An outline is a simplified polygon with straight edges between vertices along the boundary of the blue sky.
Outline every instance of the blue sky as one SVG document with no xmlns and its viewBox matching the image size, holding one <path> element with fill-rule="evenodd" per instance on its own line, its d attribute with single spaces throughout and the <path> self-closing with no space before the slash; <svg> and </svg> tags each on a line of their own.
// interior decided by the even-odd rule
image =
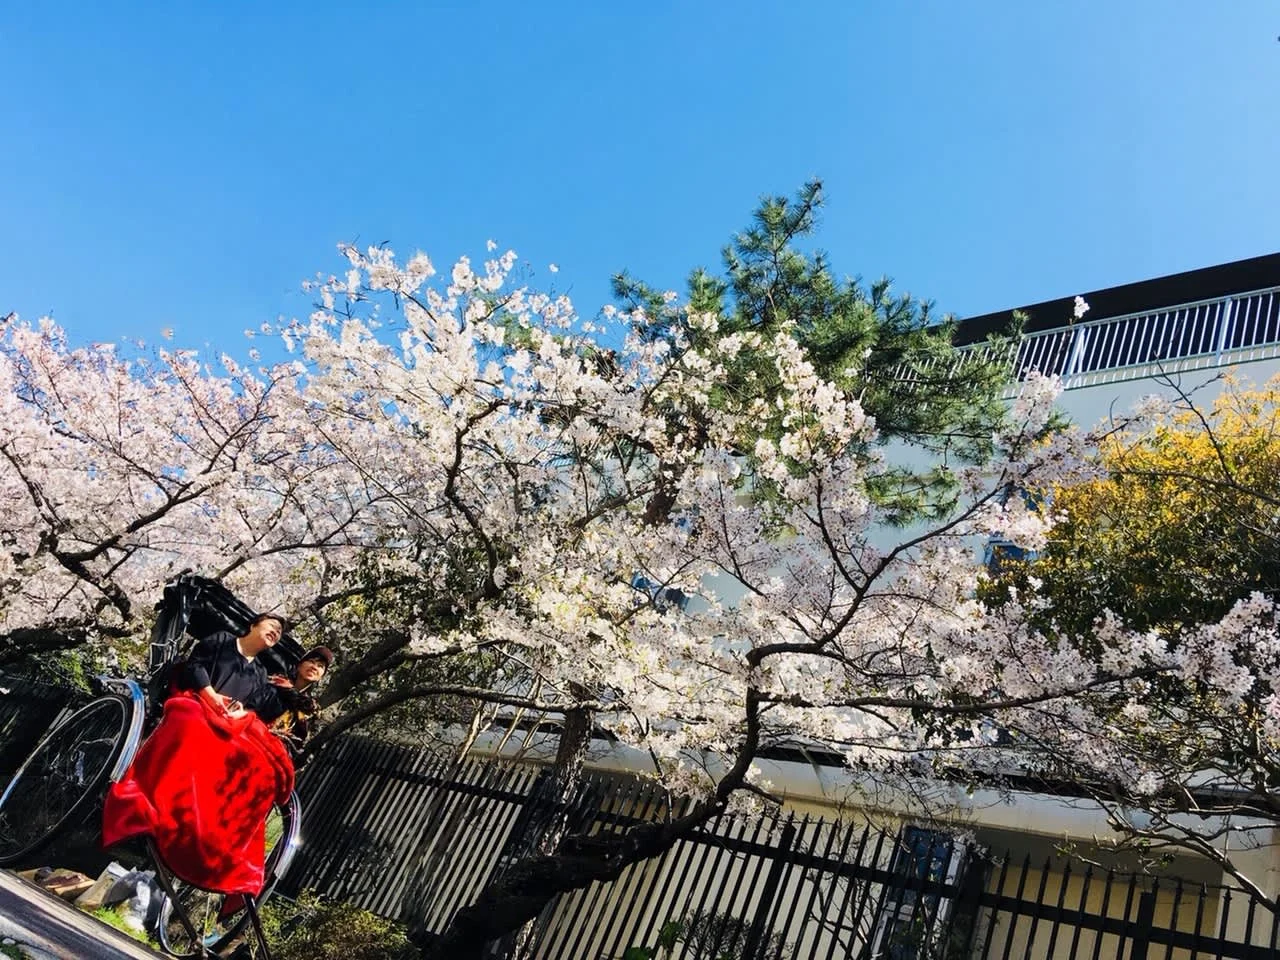
<svg viewBox="0 0 1280 960">
<path fill-rule="evenodd" d="M 621 267 L 663 286 L 678 286 L 692 265 L 717 263 L 719 248 L 764 193 L 790 192 L 814 174 L 826 180 L 829 198 L 819 240 L 841 272 L 882 275 L 962 316 L 1278 250 L 1280 214 L 1280 2 L 1161 0 L 1031 2 L 605 3 L 105 3 L 81 3 L 0 4 L 0 53 L 8 78 L 0 88 L 0 313 L 53 314 L 76 340 L 156 337 L 169 326 L 180 343 L 238 349 L 243 328 L 308 311 L 302 279 L 338 267 L 337 241 L 388 242 L 404 254 L 420 248 L 444 265 L 496 238 L 590 314 L 607 298 L 608 278 Z"/>
</svg>

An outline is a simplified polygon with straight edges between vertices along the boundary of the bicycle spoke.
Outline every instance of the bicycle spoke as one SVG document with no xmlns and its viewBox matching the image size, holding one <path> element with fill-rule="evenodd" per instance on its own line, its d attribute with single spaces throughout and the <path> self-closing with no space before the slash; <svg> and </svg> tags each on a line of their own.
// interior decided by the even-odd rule
<svg viewBox="0 0 1280 960">
<path fill-rule="evenodd" d="M 105 779 L 122 743 L 128 720 L 125 701 L 110 697 L 92 702 L 73 714 L 51 732 L 36 748 L 0 793 L 0 862 L 11 862 L 31 852 L 49 840 L 59 827 L 94 797 Z"/>
</svg>

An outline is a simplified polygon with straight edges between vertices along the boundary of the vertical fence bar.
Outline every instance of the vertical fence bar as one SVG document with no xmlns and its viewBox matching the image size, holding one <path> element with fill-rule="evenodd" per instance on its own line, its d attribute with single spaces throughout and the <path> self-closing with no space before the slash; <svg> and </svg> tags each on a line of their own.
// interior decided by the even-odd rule
<svg viewBox="0 0 1280 960">
<path fill-rule="evenodd" d="M 724 870 L 719 871 L 720 879 L 706 912 L 699 911 L 694 919 L 701 919 L 714 934 L 714 938 L 711 942 L 711 952 L 714 956 L 722 945 L 725 936 L 730 934 L 730 927 L 733 916 L 731 907 L 725 907 L 724 898 L 730 879 L 738 865 L 738 855 L 733 849 L 745 836 L 748 825 L 745 818 L 735 817 L 729 823 L 724 845 L 728 855 Z M 746 857 L 741 868 L 746 869 Z M 711 884 L 707 885 L 710 892 Z"/>
<path fill-rule="evenodd" d="M 293 864 L 280 888 L 282 892 L 295 896 L 304 885 L 317 859 L 322 844 L 307 841 L 309 837 L 329 837 L 333 831 L 326 828 L 337 814 L 340 803 L 321 805 L 320 801 L 328 798 L 331 792 L 350 783 L 350 775 L 341 785 L 337 776 L 341 764 L 329 762 L 331 757 L 342 758 L 350 748 L 351 740 L 339 740 L 313 761 L 298 778 L 298 792 L 307 813 L 304 824 L 303 843 Z"/>
<path fill-rule="evenodd" d="M 485 781 L 476 775 L 478 766 L 467 764 L 451 768 L 447 761 L 440 760 L 429 768 L 421 786 L 427 797 L 429 820 L 423 824 L 423 836 L 415 852 L 412 871 L 417 878 L 418 889 L 409 908 L 415 915 L 413 921 L 434 932 L 446 927 L 458 906 L 457 901 L 463 888 L 461 881 L 465 867 L 476 868 L 478 858 L 469 844 L 464 845 L 455 827 L 454 809 L 462 800 L 461 787 L 468 785 L 469 778 Z M 437 868 L 433 862 L 438 850 L 442 854 L 450 850 L 453 855 L 443 859 Z M 491 817 L 502 805 L 494 802 L 485 813 Z M 453 895 L 436 897 L 431 895 L 442 888 L 448 890 Z"/>
<path fill-rule="evenodd" d="M 1127 341 L 1128 324 L 1122 321 L 1107 324 L 1111 335 L 1111 361 L 1107 366 L 1117 368 L 1126 365 Z"/>
<path fill-rule="evenodd" d="M 588 927 L 593 926 L 586 921 L 596 913 L 599 907 L 601 885 L 593 882 L 581 888 L 577 893 L 581 895 L 576 903 L 572 923 L 567 927 L 561 947 L 573 937 L 573 944 L 569 952 L 558 954 L 572 958 L 581 956 L 582 939 Z M 606 809 L 609 799 L 606 795 L 600 808 L 594 811 L 590 822 L 585 829 L 589 835 L 598 835 L 615 832 L 609 829 L 611 816 Z"/>
<path fill-rule="evenodd" d="M 1224 889 L 1222 899 L 1222 908 L 1220 918 L 1218 938 L 1217 946 L 1215 954 L 1215 960 L 1222 960 L 1223 952 L 1223 945 L 1225 941 L 1231 902 L 1231 896 L 1230 887 Z"/>
<path fill-rule="evenodd" d="M 1030 855 L 1028 854 L 1024 860 L 1015 898 L 1019 905 L 1018 912 L 1011 913 L 1010 924 L 1002 954 L 1002 960 L 1009 960 L 1011 952 L 1013 939 L 1018 926 L 1018 919 L 1020 915 L 1021 907 L 1025 885 L 1030 866 Z"/>
<path fill-rule="evenodd" d="M 1100 914 L 1104 918 L 1108 917 L 1114 874 L 1114 870 L 1108 870 L 1104 887 L 1104 891 Z M 1100 929 L 1096 934 L 1092 960 L 1099 960 L 1104 933 Z"/>
<path fill-rule="evenodd" d="M 919 919 L 920 935 L 926 953 L 931 949 L 939 915 L 942 910 L 942 893 L 924 893 L 924 887 L 934 882 L 933 875 L 933 852 L 936 848 L 931 840 L 928 858 L 919 892 L 915 899 L 918 900 L 911 923 L 915 923 Z M 951 856 L 955 851 L 955 842 L 948 836 L 945 856 L 937 882 L 945 884 L 951 863 Z M 932 896 L 933 906 L 928 904 Z"/>
<path fill-rule="evenodd" d="M 1157 331 L 1154 337 L 1152 355 L 1153 362 L 1160 362 L 1166 359 L 1169 352 L 1166 334 L 1169 329 L 1169 315 L 1167 311 L 1163 311 L 1158 314 Z"/>
<path fill-rule="evenodd" d="M 871 924 L 865 931 L 866 937 L 862 937 L 862 931 L 859 926 L 863 921 L 863 915 L 871 904 L 873 889 L 876 885 L 868 875 L 864 880 L 863 887 L 853 919 L 853 928 L 857 938 L 868 944 L 874 939 L 875 929 L 874 907 L 871 908 L 873 913 Z M 879 868 L 881 852 L 884 842 L 889 835 L 883 831 L 878 831 L 877 842 L 868 866 L 873 870 Z M 884 888 L 882 884 L 882 897 Z"/>
<path fill-rule="evenodd" d="M 1280 914 L 1273 910 L 1270 914 L 1271 922 L 1271 929 L 1269 941 L 1269 947 L 1274 956 L 1277 949 L 1278 940 L 1280 940 Z"/>
<path fill-rule="evenodd" d="M 1155 903 L 1158 895 L 1159 882 L 1157 878 L 1153 881 L 1151 890 L 1143 892 L 1139 898 L 1138 914 L 1134 930 L 1134 943 L 1130 953 L 1130 960 L 1147 960 L 1154 916 Z"/>
<path fill-rule="evenodd" d="M 1218 326 L 1215 350 L 1216 364 L 1221 365 L 1229 340 L 1233 309 L 1235 301 L 1230 299 L 1219 304 L 1217 314 Z"/>
<path fill-rule="evenodd" d="M 359 793 L 352 799 L 356 801 L 349 817 L 342 819 L 343 835 L 333 849 L 324 878 L 318 886 L 330 896 L 336 896 L 340 887 L 342 865 L 353 843 L 356 826 L 368 818 L 370 810 L 378 794 L 379 777 L 369 769 L 374 766 L 374 759 L 381 751 L 369 746 L 359 783 Z"/>
<path fill-rule="evenodd" d="M 683 911 L 684 916 L 700 915 L 703 911 L 710 885 L 701 882 L 706 873 L 708 861 L 712 862 L 711 871 L 714 875 L 723 848 L 717 842 L 717 837 L 725 825 L 726 814 L 722 810 L 709 829 L 700 828 L 699 832 L 703 834 L 701 857 L 694 877 L 695 887 L 690 889 Z M 693 901 L 700 885 L 701 889 L 697 907 L 691 911 Z"/>
<path fill-rule="evenodd" d="M 396 915 L 388 912 L 380 894 L 384 891 L 360 889 L 357 879 L 361 873 L 368 875 L 370 866 L 376 868 L 383 851 L 392 840 L 386 828 L 393 820 L 393 812 L 399 809 L 405 793 L 409 788 L 409 781 L 405 774 L 405 753 L 398 749 L 388 755 L 382 769 L 382 788 L 379 793 L 379 802 L 369 817 L 362 826 L 365 832 L 363 844 L 360 850 L 360 864 L 367 868 L 361 871 L 351 870 L 350 879 L 358 892 L 354 893 L 349 890 L 346 897 L 357 902 L 363 907 L 384 915 Z M 416 757 L 410 757 L 410 769 L 416 766 Z"/>
<path fill-rule="evenodd" d="M 1123 919 L 1127 925 L 1131 923 L 1131 911 L 1133 906 L 1134 896 L 1137 880 L 1136 876 L 1130 874 L 1128 889 L 1126 895 L 1123 915 Z M 1118 946 L 1118 950 L 1123 950 L 1124 942 L 1127 935 L 1121 935 Z"/>
<path fill-rule="evenodd" d="M 1207 886 L 1202 881 L 1197 900 L 1197 904 L 1195 922 L 1195 934 L 1197 938 L 1197 946 L 1192 948 L 1191 960 L 1195 960 L 1199 952 L 1198 943 L 1199 938 L 1203 935 L 1203 920 L 1204 906 L 1207 895 Z"/>
<path fill-rule="evenodd" d="M 1046 957 L 1053 957 L 1066 896 L 1072 875 L 1070 862 L 1065 864 L 1060 877 L 1060 890 L 1056 905 L 1057 913 L 1052 921 L 1046 953 Z"/>
<path fill-rule="evenodd" d="M 614 881 L 606 888 L 615 898 L 615 905 L 608 926 L 614 929 L 607 956 L 612 956 L 620 944 L 628 927 L 637 899 L 635 895 L 643 885 L 645 868 L 652 861 L 641 861 L 631 865 Z M 661 801 L 651 786 L 641 793 L 642 803 L 633 814 L 634 820 L 644 823 L 651 819 Z M 619 912 L 625 905 L 625 909 L 619 918 Z M 658 868 L 658 863 L 653 863 L 654 868 Z"/>
<path fill-rule="evenodd" d="M 540 953 L 548 957 L 563 956 L 564 948 L 579 926 L 582 913 L 594 901 L 595 893 L 592 886 L 585 886 L 559 899 L 552 929 L 552 936 L 548 936 L 548 946 Z M 603 778 L 596 773 L 582 781 L 576 803 L 585 804 L 598 788 L 603 791 Z M 596 808 L 582 828 L 587 833 L 591 833 L 591 828 L 600 826 L 602 814 Z"/>
<path fill-rule="evenodd" d="M 1151 363 L 1152 349 L 1152 333 L 1155 323 L 1153 314 L 1146 314 L 1141 319 L 1141 329 L 1138 335 L 1133 358 L 1134 363 L 1145 365 Z"/>
<path fill-rule="evenodd" d="M 1253 940 L 1253 929 L 1255 917 L 1255 909 L 1257 905 L 1257 901 L 1254 897 L 1250 896 L 1246 916 L 1243 940 L 1246 943 L 1252 944 Z"/>
<path fill-rule="evenodd" d="M 494 854 L 483 847 L 483 837 L 491 834 L 504 813 L 506 804 L 494 797 L 482 813 L 482 831 L 479 837 L 468 837 L 470 856 L 455 856 L 450 858 L 436 880 L 433 889 L 444 892 L 437 899 L 431 919 L 441 930 L 448 926 L 456 912 L 470 902 L 469 892 L 475 884 L 491 880 Z M 486 766 L 482 764 L 468 764 L 459 780 L 440 784 L 439 788 L 443 793 L 438 810 L 434 844 L 457 844 L 463 819 L 472 807 L 467 788 L 482 790 L 487 783 Z M 509 767 L 494 778 L 495 786 L 509 782 L 513 772 Z"/>
<path fill-rule="evenodd" d="M 743 906 L 744 911 L 749 909 L 754 900 L 755 889 L 766 864 L 771 862 L 777 857 L 768 857 L 760 855 L 753 858 L 755 862 L 754 868 L 751 872 L 751 876 Z M 731 896 L 731 902 L 738 903 L 737 897 L 743 879 L 747 872 L 747 865 L 745 862 L 742 869 L 738 876 L 738 881 Z M 764 818 L 758 818 L 756 830 L 752 834 L 750 843 L 754 845 L 758 839 L 761 827 L 765 822 Z"/>
<path fill-rule="evenodd" d="M 684 840 L 678 842 L 653 862 L 648 874 L 648 880 L 637 888 L 636 901 L 644 905 L 637 916 L 636 928 L 630 935 L 636 939 L 638 945 L 646 944 L 653 931 L 654 924 L 660 913 L 662 898 L 661 894 L 666 884 L 659 888 L 660 881 L 667 876 L 669 869 L 677 860 L 679 853 L 685 845 Z M 647 911 L 649 918 L 647 923 L 640 924 Z M 685 858 L 685 867 L 687 871 L 688 858 Z M 655 889 L 659 894 L 655 900 Z"/>
<path fill-rule="evenodd" d="M 1136 319 L 1119 324 L 1123 328 L 1121 338 L 1122 345 L 1119 366 L 1132 366 L 1138 343 L 1138 323 Z"/>
<path fill-rule="evenodd" d="M 303 825 L 304 841 L 290 874 L 291 885 L 320 888 L 321 876 L 333 852 L 333 840 L 338 836 L 343 812 L 348 811 L 363 782 L 360 759 L 352 748 L 355 741 L 341 741 L 334 744 L 308 768 L 301 797 L 308 814 Z"/>
<path fill-rule="evenodd" d="M 1263 313 L 1261 308 L 1263 301 L 1261 296 L 1237 298 L 1233 301 L 1234 307 L 1233 313 L 1237 322 L 1245 332 L 1244 336 L 1248 338 L 1249 346 L 1255 348 L 1271 339 L 1262 324 Z"/>
<path fill-rule="evenodd" d="M 448 850 L 453 838 L 448 832 L 452 819 L 444 815 L 451 796 L 450 785 L 463 781 L 467 774 L 474 766 L 447 757 L 437 757 L 435 762 L 427 766 L 422 772 L 413 803 L 403 811 L 405 825 L 414 824 L 415 838 L 405 852 L 401 867 L 403 872 L 401 896 L 402 916 L 413 915 L 413 923 L 422 923 L 431 911 L 428 906 L 431 901 L 430 892 L 438 882 L 440 876 L 453 862 Z M 499 782 L 511 777 L 507 767 L 508 776 L 504 778 L 497 768 L 478 778 L 477 782 L 481 787 L 498 786 Z M 484 817 L 502 808 L 501 802 L 491 798 L 485 798 L 488 808 L 471 818 Z"/>
<path fill-rule="evenodd" d="M 626 831 L 625 819 L 621 812 L 608 812 L 608 797 L 599 817 L 600 834 L 607 833 L 611 836 L 617 836 Z M 597 918 L 607 909 L 607 896 L 608 884 L 593 881 L 586 889 L 593 892 L 596 902 L 587 916 Z M 620 797 L 614 799 L 613 807 L 618 811 L 630 808 L 638 792 L 640 785 L 639 780 L 634 780 L 625 787 Z M 583 939 L 589 927 L 594 931 L 595 924 L 584 923 L 579 925 L 578 933 L 570 957 L 583 957 Z"/>
<path fill-rule="evenodd" d="M 1093 868 L 1090 864 L 1086 869 L 1083 877 L 1080 895 L 1078 899 L 1077 912 L 1081 917 L 1085 915 L 1089 890 L 1093 875 Z M 1083 924 L 1077 923 L 1074 927 L 1068 957 L 1072 960 L 1076 959 L 1081 932 L 1083 928 Z"/>
<path fill-rule="evenodd" d="M 767 930 L 772 926 L 769 919 L 781 880 L 781 876 L 788 869 L 788 859 L 797 833 L 792 816 L 788 818 L 780 835 L 776 854 L 761 892 L 761 902 L 756 906 L 743 948 L 743 957 L 752 960 L 761 949 L 761 945 L 767 942 Z"/>
<path fill-rule="evenodd" d="M 915 890 L 906 924 L 908 935 L 917 928 L 923 908 L 927 920 L 924 889 L 929 877 L 933 856 L 933 836 L 928 834 L 928 847 L 921 860 L 917 864 L 916 852 L 907 848 L 900 838 L 897 853 L 898 858 L 907 857 L 909 865 L 916 871 L 913 879 L 909 874 L 903 877 L 902 891 L 904 898 L 914 878 Z M 916 949 L 927 948 L 927 940 L 923 939 L 925 931 L 921 928 L 920 933 L 923 942 Z"/>
<path fill-rule="evenodd" d="M 1169 926 L 1170 931 L 1176 931 L 1178 926 L 1178 914 L 1183 891 L 1183 883 L 1179 877 L 1176 882 L 1171 910 L 1171 916 Z M 1173 939 L 1171 936 L 1166 945 L 1165 956 L 1165 960 L 1171 960 L 1173 951 Z"/>
<path fill-rule="evenodd" d="M 1110 323 L 1106 325 L 1105 352 L 1105 361 L 1104 368 L 1108 369 L 1117 367 L 1121 365 L 1119 360 L 1120 342 L 1122 332 L 1120 323 Z"/>
<path fill-rule="evenodd" d="M 398 828 L 404 839 L 388 867 L 388 875 L 384 890 L 386 898 L 397 900 L 397 910 L 388 915 L 403 916 L 404 900 L 414 895 L 408 888 L 410 879 L 415 873 L 413 866 L 430 826 L 432 793 L 422 780 L 433 768 L 431 751 L 427 748 L 419 748 L 409 767 L 406 783 L 410 788 L 403 803 L 400 807 Z"/>
<path fill-rule="evenodd" d="M 569 940 L 579 928 L 580 920 L 584 910 L 593 899 L 591 887 L 587 886 L 561 897 L 557 903 L 554 921 L 540 943 L 536 952 L 547 958 L 553 958 L 565 955 L 563 951 Z"/>
<path fill-rule="evenodd" d="M 1032 366 L 1044 375 L 1052 375 L 1052 359 L 1053 349 L 1058 338 L 1056 335 L 1051 334 L 1038 339 Z"/>
<path fill-rule="evenodd" d="M 414 847 L 413 834 L 403 812 L 422 792 L 417 780 L 424 766 L 429 767 L 430 763 L 428 750 L 420 749 L 395 754 L 395 770 L 388 772 L 389 789 L 383 804 L 388 808 L 385 815 L 367 825 L 367 855 L 372 858 L 376 853 L 383 864 L 382 869 L 384 882 L 377 885 L 378 889 L 369 893 L 364 899 L 368 909 L 385 916 L 400 916 L 400 904 L 397 899 L 401 882 L 406 873 L 402 862 Z"/>
<path fill-rule="evenodd" d="M 836 948 L 840 941 L 840 918 L 846 911 L 855 889 L 855 879 L 849 876 L 844 895 L 841 899 L 840 909 L 836 912 L 833 922 L 832 935 L 825 960 L 833 960 Z M 870 824 L 865 824 L 853 861 L 855 867 L 860 867 L 862 863 L 862 857 L 870 832 Z M 833 883 L 837 883 L 841 873 L 837 873 Z M 842 851 L 841 859 L 842 863 L 846 862 Z M 854 944 L 850 944 L 850 954 Z M 850 836 L 854 832 L 851 827 Z M 835 893 L 833 886 L 833 901 Z"/>
<path fill-rule="evenodd" d="M 1198 352 L 1208 356 L 1210 365 L 1212 365 L 1216 348 L 1218 330 L 1216 324 L 1216 317 L 1211 316 L 1211 311 L 1204 307 L 1197 307 L 1193 312 L 1201 332 L 1201 348 Z"/>
<path fill-rule="evenodd" d="M 989 954 L 990 948 L 999 917 L 999 907 L 992 907 L 991 916 L 986 933 L 982 950 L 980 957 L 985 959 Z M 994 892 L 997 897 L 1003 896 L 1010 855 L 1006 850 L 1006 854 L 1002 861 Z"/>
<path fill-rule="evenodd" d="M 1087 347 L 1089 328 L 1082 327 L 1075 329 L 1071 344 L 1062 374 L 1064 384 L 1079 371 L 1083 364 L 1084 355 Z"/>
<path fill-rule="evenodd" d="M 627 906 L 611 948 L 611 952 L 626 944 L 622 937 L 639 937 L 641 921 L 648 912 L 655 884 L 664 875 L 677 847 L 673 845 L 657 857 L 631 865 L 635 873 L 635 885 L 627 887 Z M 652 820 L 672 812 L 668 809 L 669 797 L 656 787 L 649 785 L 650 809 L 645 815 Z"/>
<path fill-rule="evenodd" d="M 978 936 L 978 930 L 981 919 L 981 895 L 986 883 L 974 888 L 967 874 L 972 870 L 980 870 L 985 873 L 984 860 L 970 855 L 966 861 L 956 873 L 957 893 L 951 907 L 949 924 L 945 935 L 943 957 L 948 960 L 973 957 L 973 946 Z M 951 950 L 956 919 L 961 905 L 970 906 L 971 899 L 973 910 L 963 942 L 958 951 Z"/>
<path fill-rule="evenodd" d="M 640 935 L 641 942 L 647 942 L 656 927 L 659 932 L 664 925 L 672 919 L 679 897 L 679 892 L 683 889 L 693 860 L 697 852 L 696 841 L 687 838 L 678 841 L 664 857 L 661 867 L 654 871 L 649 888 L 645 895 L 647 899 L 652 899 L 655 887 L 667 873 L 668 867 L 680 866 L 680 876 L 675 885 L 668 909 L 664 913 L 661 908 L 666 899 L 665 895 L 667 884 L 662 884 L 648 921 Z M 683 815 L 688 806 L 683 803 L 680 813 L 675 815 Z"/>
<path fill-rule="evenodd" d="M 787 934 L 790 930 L 799 905 L 800 896 L 806 876 L 814 862 L 817 845 L 821 836 L 822 820 L 819 818 L 809 823 L 812 828 L 812 837 L 807 847 L 804 862 L 800 868 L 799 877 L 794 884 L 795 889 L 791 896 L 786 918 L 783 924 L 782 932 L 775 955 L 773 960 L 781 960 Z"/>
<path fill-rule="evenodd" d="M 817 871 L 817 875 L 812 882 L 813 888 L 805 908 L 804 914 L 805 918 L 812 918 L 816 916 L 814 908 L 821 888 L 821 880 L 826 871 L 826 866 L 830 861 L 830 854 L 838 834 L 844 832 L 847 840 L 848 832 L 842 830 L 839 821 L 833 821 L 828 832 L 828 838 L 821 855 L 821 860 L 824 866 Z M 821 941 L 821 923 L 809 954 L 810 960 L 814 960 Z M 797 941 L 796 951 L 792 958 L 800 958 L 800 941 Z M 819 831 L 826 825 L 825 820 L 819 819 L 818 824 Z"/>
<path fill-rule="evenodd" d="M 1032 914 L 1024 958 L 1030 960 L 1040 919 L 1040 912 L 1039 908 L 1043 907 L 1048 878 L 1052 869 L 1052 858 L 1047 858 L 1042 869 L 1040 881 L 1034 902 L 1037 908 Z"/>
</svg>

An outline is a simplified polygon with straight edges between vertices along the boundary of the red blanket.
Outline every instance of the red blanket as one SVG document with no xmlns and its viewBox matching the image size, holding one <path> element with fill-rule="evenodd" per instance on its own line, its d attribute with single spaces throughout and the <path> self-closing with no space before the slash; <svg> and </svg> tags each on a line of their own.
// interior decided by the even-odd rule
<svg viewBox="0 0 1280 960">
<path fill-rule="evenodd" d="M 286 802 L 294 786 L 294 770 L 286 748 L 253 713 L 232 719 L 215 712 L 195 695 L 184 693 L 167 700 L 161 722 L 140 749 L 124 777 L 109 788 L 103 815 L 103 845 L 108 846 L 133 836 L 151 835 L 166 865 L 182 880 L 214 892 L 259 894 L 264 883 L 265 819 L 274 804 Z"/>
</svg>

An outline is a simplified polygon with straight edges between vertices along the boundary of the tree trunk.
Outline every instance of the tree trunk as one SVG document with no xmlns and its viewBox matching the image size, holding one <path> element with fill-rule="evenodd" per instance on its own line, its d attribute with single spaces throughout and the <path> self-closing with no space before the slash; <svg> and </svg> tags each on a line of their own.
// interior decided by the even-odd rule
<svg viewBox="0 0 1280 960">
<path fill-rule="evenodd" d="M 587 710 L 572 710 L 565 714 L 560 740 L 544 798 L 553 814 L 534 842 L 536 853 L 548 856 L 554 854 L 565 834 L 568 824 L 571 803 L 580 785 L 593 730 L 594 713 Z M 576 699 L 587 700 L 591 692 L 577 684 L 570 684 L 570 692 Z"/>
<path fill-rule="evenodd" d="M 425 947 L 425 960 L 485 960 L 487 943 L 515 932 L 534 919 L 558 896 L 598 882 L 614 881 L 629 865 L 658 856 L 724 809 L 731 794 L 742 786 L 760 743 L 759 693 L 749 687 L 746 699 L 746 734 L 735 759 L 717 785 L 713 795 L 682 816 L 666 822 L 639 824 L 620 834 L 565 838 L 557 854 L 531 857 L 515 864 L 505 875 L 487 885 L 474 904 L 457 912 L 443 935 Z M 758 667 L 759 656 L 753 652 L 747 661 Z"/>
<path fill-rule="evenodd" d="M 459 911 L 444 934 L 427 947 L 425 960 L 486 960 L 486 944 L 517 931 L 536 918 L 556 897 L 598 882 L 614 881 L 629 865 L 658 856 L 716 813 L 720 805 L 709 803 L 680 819 L 667 824 L 645 824 L 608 838 L 594 837 L 570 838 L 562 843 L 562 852 L 549 856 L 533 856 L 514 865 L 500 880 L 487 886 L 474 904 Z"/>
<path fill-rule="evenodd" d="M 321 707 L 327 707 L 340 701 L 367 681 L 395 667 L 405 659 L 404 649 L 408 646 L 408 636 L 397 632 L 389 632 L 359 660 L 346 666 L 329 678 L 320 700 Z"/>
<path fill-rule="evenodd" d="M 532 801 L 547 811 L 544 816 L 530 824 L 530 834 L 525 840 L 519 859 L 554 856 L 568 830 L 573 801 L 580 785 L 593 730 L 593 712 L 585 710 L 573 710 L 566 713 L 555 759 L 550 774 Z M 512 960 L 517 960 L 524 955 L 536 931 L 536 916 L 522 925 L 504 952 Z M 570 684 L 570 693 L 578 700 L 588 699 L 590 691 L 578 684 Z"/>
</svg>

